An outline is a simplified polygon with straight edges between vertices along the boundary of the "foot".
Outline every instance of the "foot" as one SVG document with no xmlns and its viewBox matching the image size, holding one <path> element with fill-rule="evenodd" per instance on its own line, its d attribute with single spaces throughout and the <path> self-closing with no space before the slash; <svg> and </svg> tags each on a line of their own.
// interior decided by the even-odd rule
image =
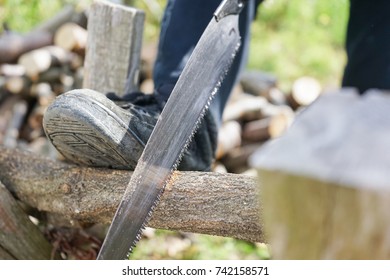
<svg viewBox="0 0 390 280">
<path fill-rule="evenodd" d="M 105 95 L 95 91 L 86 89 L 69 91 L 61 95 L 49 106 L 44 116 L 43 125 L 46 135 L 59 152 L 67 159 L 74 163 L 97 167 L 106 167 L 118 169 L 134 169 L 155 125 L 165 103 L 158 94 L 146 95 L 140 93 L 128 95 L 126 99 L 119 99 L 113 94 Z M 178 170 L 208 171 L 214 158 L 214 153 L 216 146 L 216 126 L 210 114 L 206 114 L 205 118 L 194 137 L 179 166 Z"/>
</svg>

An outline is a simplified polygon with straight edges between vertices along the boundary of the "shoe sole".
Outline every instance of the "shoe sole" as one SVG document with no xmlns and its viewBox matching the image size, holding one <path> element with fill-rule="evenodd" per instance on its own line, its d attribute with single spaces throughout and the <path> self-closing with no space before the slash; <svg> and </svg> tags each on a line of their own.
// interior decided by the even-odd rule
<svg viewBox="0 0 390 280">
<path fill-rule="evenodd" d="M 113 102 L 100 93 L 90 90 L 82 89 L 84 90 L 74 90 L 61 95 L 50 105 L 45 113 L 43 121 L 43 125 L 46 135 L 59 152 L 66 158 L 75 163 L 97 167 L 105 167 L 119 169 L 134 169 L 141 154 L 144 148 L 145 144 L 129 126 L 130 122 L 134 116 L 119 107 Z"/>
</svg>

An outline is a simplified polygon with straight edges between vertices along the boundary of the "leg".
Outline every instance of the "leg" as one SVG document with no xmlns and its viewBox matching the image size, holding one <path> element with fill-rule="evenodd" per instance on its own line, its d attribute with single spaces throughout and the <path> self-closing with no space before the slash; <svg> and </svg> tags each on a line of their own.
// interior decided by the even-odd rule
<svg viewBox="0 0 390 280">
<path fill-rule="evenodd" d="M 372 1 L 362 0 L 350 0 L 350 15 L 347 33 L 346 46 L 348 61 L 346 66 L 342 86 L 356 87 L 362 93 L 370 88 L 386 89 L 390 89 L 390 18 L 388 14 L 390 11 L 390 1 L 386 0 L 376 0 Z"/>
<path fill-rule="evenodd" d="M 212 17 L 213 13 L 222 0 L 200 0 L 196 1 L 176 0 L 169 0 L 165 12 L 161 28 L 160 40 L 157 58 L 154 69 L 154 81 L 158 92 L 168 97 L 173 87 L 181 73 L 191 53 L 207 25 Z M 224 107 L 232 89 L 237 80 L 240 71 L 246 60 L 249 42 L 249 35 L 250 25 L 255 13 L 255 1 L 249 0 L 245 9 L 240 16 L 240 33 L 242 37 L 242 46 L 232 66 L 212 104 L 210 110 L 216 122 L 220 123 L 221 118 Z"/>
</svg>

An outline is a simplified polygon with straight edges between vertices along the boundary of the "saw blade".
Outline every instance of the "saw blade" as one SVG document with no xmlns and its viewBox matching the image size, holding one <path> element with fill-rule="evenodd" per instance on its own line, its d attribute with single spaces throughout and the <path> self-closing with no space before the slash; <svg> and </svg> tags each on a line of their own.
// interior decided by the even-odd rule
<svg viewBox="0 0 390 280">
<path fill-rule="evenodd" d="M 126 258 L 140 238 L 142 232 L 150 218 L 153 211 L 157 204 L 164 189 L 172 174 L 176 170 L 182 155 L 190 142 L 213 97 L 230 67 L 240 45 L 240 37 L 238 29 L 238 15 L 229 15 L 217 21 L 214 17 L 206 29 L 193 52 L 170 96 L 160 116 L 136 167 L 120 204 L 115 215 L 99 254 L 98 259 L 122 259 Z"/>
</svg>

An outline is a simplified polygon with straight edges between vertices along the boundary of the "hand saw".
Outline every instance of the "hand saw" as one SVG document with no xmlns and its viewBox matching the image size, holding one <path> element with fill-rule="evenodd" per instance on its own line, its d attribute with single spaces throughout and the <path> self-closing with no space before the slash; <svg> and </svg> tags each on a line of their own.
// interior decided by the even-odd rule
<svg viewBox="0 0 390 280">
<path fill-rule="evenodd" d="M 122 259 L 126 258 L 140 238 L 141 234 L 158 202 L 166 184 L 177 167 L 181 157 L 192 138 L 214 95 L 220 86 L 223 79 L 231 65 L 240 45 L 240 36 L 238 28 L 238 16 L 244 5 L 245 0 L 224 0 L 216 10 L 213 17 L 202 35 L 177 82 L 160 116 L 135 169 L 109 229 L 97 259 Z"/>
</svg>

